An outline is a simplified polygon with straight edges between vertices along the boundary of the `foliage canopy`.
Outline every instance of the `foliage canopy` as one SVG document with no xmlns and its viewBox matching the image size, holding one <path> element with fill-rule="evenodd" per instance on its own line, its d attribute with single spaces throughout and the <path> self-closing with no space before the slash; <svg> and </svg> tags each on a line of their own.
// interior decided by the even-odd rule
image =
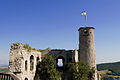
<svg viewBox="0 0 120 80">
<path fill-rule="evenodd" d="M 56 69 L 55 67 L 55 63 L 52 57 L 50 56 L 44 56 L 43 58 L 42 56 L 42 61 L 38 63 L 37 67 L 37 71 L 36 69 L 38 75 L 39 75 L 40 80 L 59 80 L 60 76 L 59 78 L 59 73 Z"/>
<path fill-rule="evenodd" d="M 80 61 L 77 63 L 69 63 L 68 66 L 69 80 L 91 80 L 93 78 L 94 70 L 95 72 L 94 68 L 92 69 L 91 70 L 87 63 Z"/>
</svg>

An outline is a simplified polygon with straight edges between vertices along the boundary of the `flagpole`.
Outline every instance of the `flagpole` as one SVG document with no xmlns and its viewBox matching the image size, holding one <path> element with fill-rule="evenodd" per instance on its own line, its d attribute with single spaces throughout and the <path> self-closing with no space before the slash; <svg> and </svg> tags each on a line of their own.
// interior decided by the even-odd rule
<svg viewBox="0 0 120 80">
<path fill-rule="evenodd" d="M 85 27 L 87 27 L 87 13 L 85 16 Z"/>
<path fill-rule="evenodd" d="M 87 27 L 87 16 L 86 9 L 84 12 L 83 10 L 81 14 L 85 16 L 85 27 Z"/>
</svg>

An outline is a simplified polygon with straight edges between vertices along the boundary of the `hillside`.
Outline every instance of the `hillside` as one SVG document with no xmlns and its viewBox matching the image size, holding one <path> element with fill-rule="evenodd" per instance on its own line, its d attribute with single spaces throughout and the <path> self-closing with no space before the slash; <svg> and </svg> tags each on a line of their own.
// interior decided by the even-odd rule
<svg viewBox="0 0 120 80">
<path fill-rule="evenodd" d="M 107 70 L 112 72 L 113 73 L 109 73 L 107 74 L 115 75 L 119 75 L 120 77 L 120 62 L 116 62 L 114 63 L 110 63 L 98 64 L 97 67 L 98 71 Z"/>
<path fill-rule="evenodd" d="M 97 65 L 98 73 L 101 74 L 103 80 L 120 80 L 120 62 L 115 62 L 113 63 L 109 63 L 99 64 Z"/>
<path fill-rule="evenodd" d="M 0 72 L 3 72 L 8 71 L 8 66 L 0 66 Z"/>
</svg>

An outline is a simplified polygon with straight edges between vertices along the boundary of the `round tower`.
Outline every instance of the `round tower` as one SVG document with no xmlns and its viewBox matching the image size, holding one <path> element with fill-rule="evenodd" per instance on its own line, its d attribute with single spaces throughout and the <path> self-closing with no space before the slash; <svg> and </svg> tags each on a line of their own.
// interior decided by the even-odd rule
<svg viewBox="0 0 120 80">
<path fill-rule="evenodd" d="M 96 69 L 96 62 L 95 49 L 94 34 L 94 27 L 83 27 L 79 28 L 78 32 L 79 30 L 79 60 L 86 62 L 87 62 L 90 67 L 91 68 L 95 67 Z"/>
</svg>

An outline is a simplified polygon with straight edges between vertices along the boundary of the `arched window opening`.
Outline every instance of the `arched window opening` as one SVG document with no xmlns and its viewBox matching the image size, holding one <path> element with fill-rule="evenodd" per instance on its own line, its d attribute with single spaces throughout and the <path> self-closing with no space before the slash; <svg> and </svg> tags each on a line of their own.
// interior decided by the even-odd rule
<svg viewBox="0 0 120 80">
<path fill-rule="evenodd" d="M 28 78 L 25 78 L 25 80 L 28 80 Z"/>
<path fill-rule="evenodd" d="M 39 57 L 37 57 L 37 61 L 39 61 Z"/>
<path fill-rule="evenodd" d="M 38 64 L 39 61 L 39 57 L 38 56 L 36 60 Z"/>
<path fill-rule="evenodd" d="M 34 68 L 34 56 L 32 54 L 30 57 L 30 70 L 33 70 Z"/>
<path fill-rule="evenodd" d="M 63 67 L 64 65 L 65 59 L 61 56 L 59 56 L 56 60 L 56 66 L 59 67 Z"/>
<path fill-rule="evenodd" d="M 25 69 L 27 72 L 27 59 L 25 62 Z"/>
<path fill-rule="evenodd" d="M 58 67 L 62 67 L 63 65 L 63 59 L 58 59 L 57 67 L 58 65 Z"/>
</svg>

